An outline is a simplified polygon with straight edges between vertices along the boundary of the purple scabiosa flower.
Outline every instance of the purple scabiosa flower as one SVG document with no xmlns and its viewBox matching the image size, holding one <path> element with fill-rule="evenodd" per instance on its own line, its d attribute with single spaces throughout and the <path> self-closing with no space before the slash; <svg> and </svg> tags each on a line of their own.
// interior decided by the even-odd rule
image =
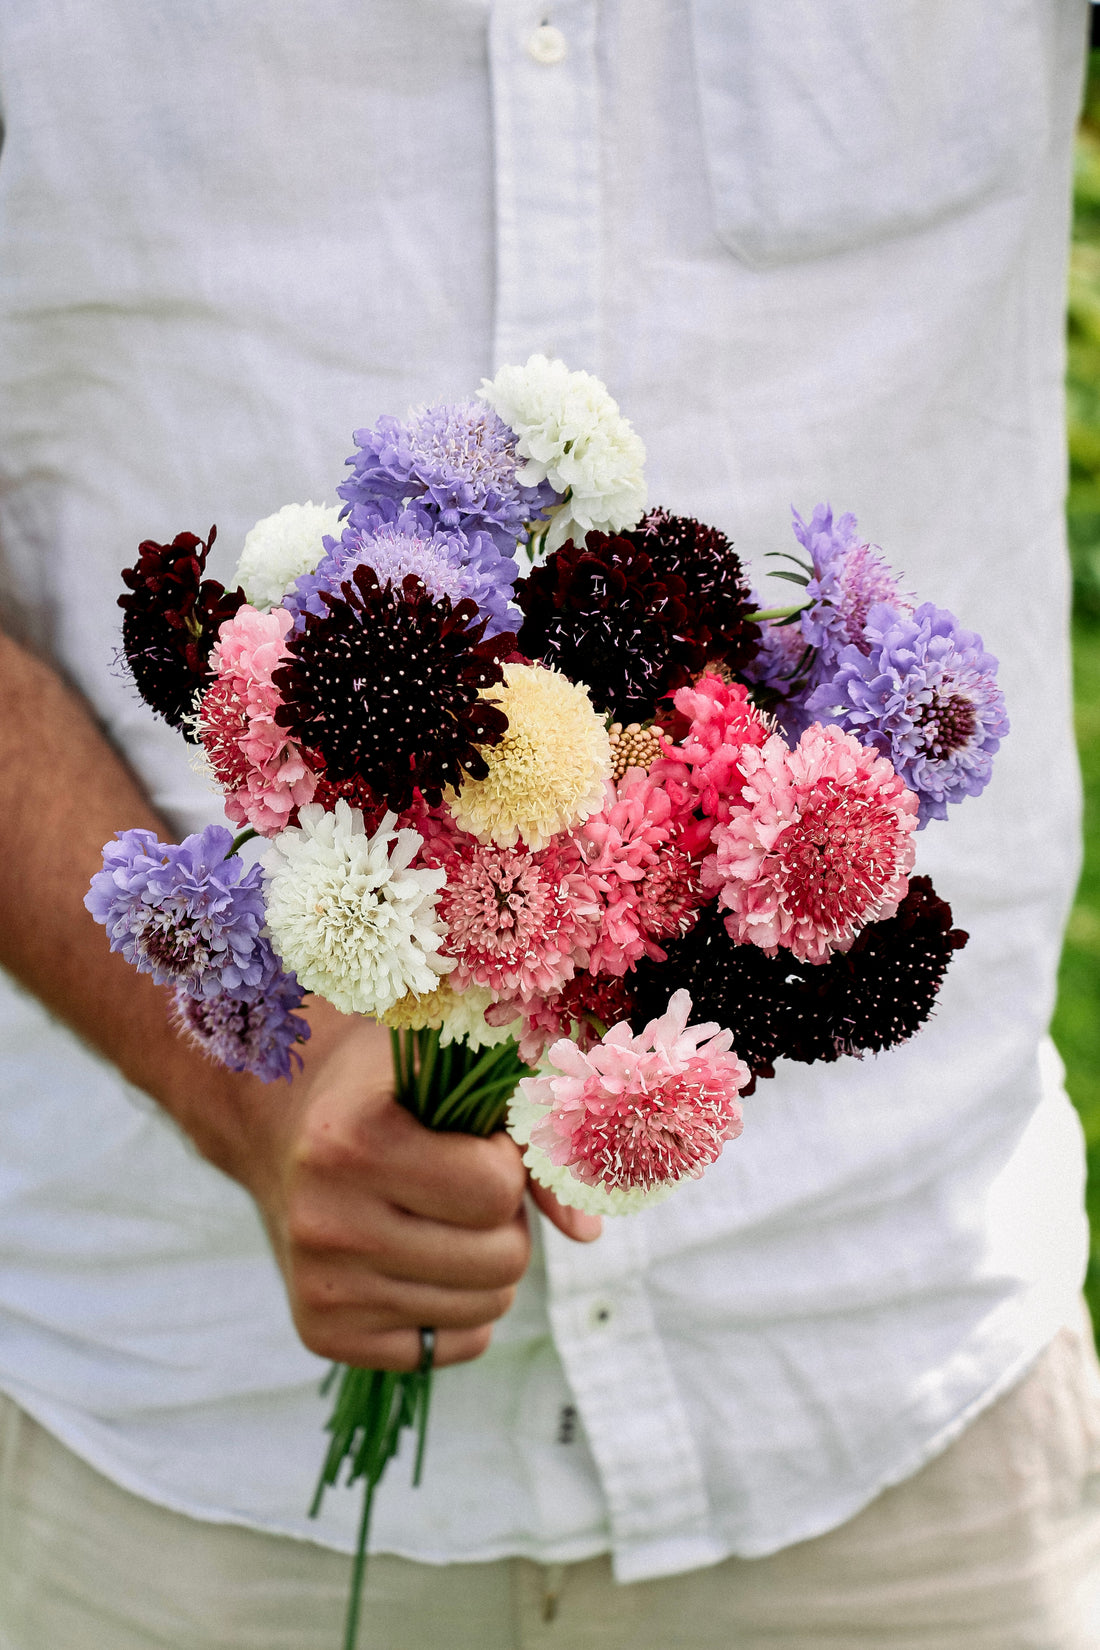
<svg viewBox="0 0 1100 1650">
<path fill-rule="evenodd" d="M 260 991 L 243 996 L 226 991 L 210 997 L 193 997 L 183 985 L 176 988 L 173 1018 L 178 1029 L 215 1061 L 235 1072 L 250 1072 L 266 1082 L 292 1076 L 294 1064 L 302 1065 L 295 1045 L 307 1041 L 311 1033 L 307 1021 L 295 1013 L 305 995 L 294 975 L 280 970 L 272 957 L 274 973 Z"/>
<path fill-rule="evenodd" d="M 851 644 L 865 650 L 864 631 L 869 611 L 875 605 L 888 604 L 900 610 L 911 610 L 911 604 L 879 550 L 859 538 L 855 516 L 847 512 L 834 521 L 830 505 L 818 504 L 808 524 L 793 510 L 793 532 L 810 556 L 810 574 L 805 590 L 810 603 L 799 616 L 799 625 L 804 641 L 818 650 L 813 679 L 820 680 L 832 672 L 840 648 Z"/>
<path fill-rule="evenodd" d="M 104 869 L 94 875 L 84 904 L 95 919 L 106 927 L 112 949 L 159 984 L 178 984 L 195 997 L 211 997 L 224 992 L 242 994 L 262 988 L 274 969 L 271 947 L 261 934 L 265 921 L 261 866 L 247 867 L 238 854 L 227 857 L 233 838 L 226 827 L 210 826 L 177 845 L 160 843 L 153 832 L 139 828 L 122 832 L 103 849 Z"/>
<path fill-rule="evenodd" d="M 910 614 L 883 604 L 871 607 L 864 629 L 865 647 L 847 646 L 839 652 L 835 674 L 815 688 L 806 701 L 807 712 L 837 723 L 885 755 L 920 802 L 919 825 L 946 817 L 946 805 L 980 793 L 989 780 L 993 755 L 1009 728 L 1003 695 L 995 680 L 998 661 L 984 650 L 980 635 L 962 629 L 952 614 L 927 602 Z"/>
<path fill-rule="evenodd" d="M 358 567 L 370 566 L 382 586 L 401 588 L 407 575 L 415 575 L 433 599 L 448 598 L 454 606 L 464 599 L 474 600 L 491 636 L 517 628 L 522 616 L 510 604 L 518 568 L 511 554 L 504 554 L 487 531 L 444 530 L 420 503 L 401 507 L 386 498 L 369 505 L 355 505 L 339 542 L 325 536 L 325 553 L 316 569 L 299 577 L 284 603 L 295 616 L 295 630 L 302 631 L 306 612 L 323 618 L 327 611 L 321 592 L 335 595 Z"/>
<path fill-rule="evenodd" d="M 526 537 L 524 523 L 540 517 L 559 498 L 547 481 L 531 487 L 518 481 L 517 472 L 524 462 L 517 455 L 515 434 L 484 401 L 472 398 L 461 403 L 432 405 L 415 411 L 404 421 L 385 415 L 371 428 L 353 433 L 359 451 L 347 461 L 353 476 L 336 491 L 351 503 L 368 503 L 385 498 L 398 503 L 417 498 L 432 510 L 441 526 L 470 533 L 480 530 L 491 536 L 501 551 L 509 555 Z"/>
</svg>

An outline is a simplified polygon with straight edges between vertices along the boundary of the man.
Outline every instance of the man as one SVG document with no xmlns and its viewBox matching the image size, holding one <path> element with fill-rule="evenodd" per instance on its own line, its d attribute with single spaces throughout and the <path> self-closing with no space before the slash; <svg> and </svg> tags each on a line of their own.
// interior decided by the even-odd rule
<svg viewBox="0 0 1100 1650">
<path fill-rule="evenodd" d="M 1075 860 L 1076 785 L 1067 708 L 1059 382 L 1069 157 L 1086 19 L 1080 1 L 790 8 L 568 0 L 548 12 L 517 0 L 298 6 L 219 1 L 170 20 L 128 0 L 90 9 L 37 0 L 0 19 L 4 483 L 0 519 L 11 630 L 4 654 L 3 963 L 4 1148 L 0 1203 L 0 1385 L 4 1390 L 1 1647 L 329 1645 L 337 1633 L 357 1499 L 334 1494 L 314 1526 L 304 1517 L 321 1448 L 320 1358 L 411 1368 L 421 1323 L 437 1324 L 439 1376 L 425 1483 L 394 1463 L 377 1505 L 364 1637 L 373 1645 L 882 1644 L 1076 1647 L 1091 1642 L 1078 1593 L 1100 1536 L 1088 1500 L 1097 1412 L 1076 1304 L 1084 1249 L 1080 1139 L 1045 1032 Z M 351 429 L 418 400 L 467 394 L 494 365 L 539 350 L 601 374 L 647 442 L 652 498 L 727 528 L 747 557 L 784 546 L 789 502 L 849 507 L 921 594 L 956 609 L 1000 656 L 1013 727 L 988 792 L 920 841 L 920 859 L 971 934 L 929 1028 L 887 1059 L 783 1072 L 749 1102 L 745 1134 L 701 1184 L 600 1236 L 577 1215 L 523 1216 L 523 1172 L 511 1142 L 429 1139 L 389 1101 L 380 1033 L 316 1006 L 303 1076 L 270 1091 L 203 1066 L 170 1032 L 161 995 L 108 956 L 80 901 L 103 841 L 143 823 L 179 836 L 213 816 L 205 784 L 112 669 L 119 570 L 140 540 L 218 521 L 223 577 L 250 522 L 291 499 L 333 495 Z"/>
</svg>

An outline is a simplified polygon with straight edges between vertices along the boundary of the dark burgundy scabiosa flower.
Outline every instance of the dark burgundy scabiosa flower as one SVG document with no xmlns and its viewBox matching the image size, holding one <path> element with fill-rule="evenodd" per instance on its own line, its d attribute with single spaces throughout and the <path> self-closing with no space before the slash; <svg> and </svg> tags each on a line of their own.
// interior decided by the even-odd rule
<svg viewBox="0 0 1100 1650">
<path fill-rule="evenodd" d="M 884 1050 L 907 1040 L 928 1020 L 953 953 L 967 944 L 967 933 L 953 927 L 951 906 L 936 895 L 929 877 L 911 878 L 907 895 L 892 918 L 866 925 L 848 952 L 834 954 L 823 968 L 799 967 L 801 1018 L 805 1026 L 804 1041 L 789 1057 L 807 1061 Z"/>
<path fill-rule="evenodd" d="M 634 536 L 589 532 L 582 547 L 569 542 L 556 551 L 520 585 L 516 597 L 526 616 L 518 638 L 522 652 L 587 685 L 595 706 L 625 721 L 652 719 L 659 700 L 692 679 L 706 664 L 706 648 L 693 631 L 687 585 L 678 573 L 663 573 Z"/>
<path fill-rule="evenodd" d="M 222 623 L 233 616 L 246 599 L 241 588 L 228 593 L 220 582 L 201 578 L 217 532 L 213 526 L 206 541 L 184 531 L 167 546 L 148 539 L 140 545 L 137 566 L 123 570 L 122 578 L 129 590 L 117 599 L 123 610 L 123 652 L 142 698 L 191 742 L 197 742 L 197 734 L 189 719 L 198 695 L 213 679 L 207 662 Z"/>
<path fill-rule="evenodd" d="M 445 786 L 458 787 L 466 774 L 481 780 L 489 771 L 478 747 L 498 743 L 508 725 L 504 713 L 482 695 L 503 680 L 500 660 L 512 653 L 516 638 L 509 632 L 487 640 L 474 601 L 432 600 L 419 579 L 409 575 L 400 589 L 381 585 L 373 569 L 363 566 L 341 586 L 340 595 L 323 594 L 327 615 L 307 614 L 303 631 L 290 642 L 288 660 L 272 677 L 285 699 L 275 718 L 310 752 L 319 753 L 326 779 L 333 785 L 358 780 L 397 813 L 409 807 L 416 787 L 431 806 L 439 806 Z"/>
<path fill-rule="evenodd" d="M 659 506 L 648 513 L 636 529 L 625 535 L 646 551 L 658 576 L 676 575 L 684 581 L 688 594 L 689 618 L 693 634 L 704 643 L 708 660 L 720 660 L 733 671 L 741 670 L 755 655 L 760 645 L 761 628 L 747 618 L 755 604 L 739 558 L 725 534 L 690 517 L 673 515 Z"/>
<path fill-rule="evenodd" d="M 691 994 L 695 1021 L 716 1021 L 733 1032 L 733 1048 L 756 1076 L 773 1076 L 775 1059 L 788 1052 L 792 1031 L 792 1009 L 785 977 L 792 972 L 789 957 L 769 958 L 758 946 L 733 944 L 725 928 L 722 913 L 712 900 L 700 911 L 696 924 L 685 936 L 665 941 L 666 963 L 640 962 L 631 980 L 636 1005 L 630 1021 L 636 1030 L 665 1011 L 672 992 L 683 987 Z"/>
<path fill-rule="evenodd" d="M 639 1026 L 665 1003 L 672 991 L 685 986 L 692 994 L 695 1015 L 715 1020 L 734 1031 L 734 1048 L 757 1076 L 774 1076 L 774 1061 L 781 1057 L 807 1063 L 885 1050 L 909 1039 L 928 1020 L 953 952 L 966 944 L 967 934 L 952 927 L 951 907 L 936 895 L 928 877 L 914 877 L 894 917 L 866 925 L 846 953 L 834 953 L 825 964 L 804 963 L 784 952 L 770 958 L 754 945 L 732 945 L 715 904 L 704 908 L 694 929 L 682 938 L 666 942 L 667 963 L 641 962 L 633 979 L 636 1008 L 631 1022 Z"/>
</svg>

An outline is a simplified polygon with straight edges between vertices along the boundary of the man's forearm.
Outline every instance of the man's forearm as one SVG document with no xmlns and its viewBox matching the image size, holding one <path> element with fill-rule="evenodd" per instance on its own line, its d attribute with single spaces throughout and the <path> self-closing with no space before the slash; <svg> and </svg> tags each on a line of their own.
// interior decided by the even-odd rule
<svg viewBox="0 0 1100 1650">
<path fill-rule="evenodd" d="M 139 826 L 169 834 L 135 777 L 101 732 L 85 703 L 49 667 L 0 634 L 0 911 L 0 963 L 86 1041 L 113 1062 L 128 1080 L 150 1093 L 179 1121 L 207 1157 L 238 1178 L 247 1178 L 249 1115 L 255 1105 L 279 1103 L 256 1080 L 224 1072 L 173 1030 L 167 992 L 108 950 L 107 938 L 82 905 L 92 874 L 101 867 L 101 846 L 119 830 Z M 310 1010 L 317 1042 L 310 1055 L 321 1055 L 340 1031 L 342 1018 L 323 1003 Z"/>
</svg>

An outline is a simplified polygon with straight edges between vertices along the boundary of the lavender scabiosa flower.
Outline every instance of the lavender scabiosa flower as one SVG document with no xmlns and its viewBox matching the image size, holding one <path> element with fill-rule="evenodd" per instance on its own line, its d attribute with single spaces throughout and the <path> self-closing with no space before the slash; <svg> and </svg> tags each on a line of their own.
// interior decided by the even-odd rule
<svg viewBox="0 0 1100 1650">
<path fill-rule="evenodd" d="M 307 1041 L 311 1031 L 307 1021 L 293 1011 L 300 1006 L 305 995 L 295 976 L 280 969 L 272 956 L 274 975 L 257 993 L 243 996 L 226 992 L 210 997 L 195 998 L 182 986 L 176 989 L 173 1018 L 178 1029 L 215 1061 L 233 1071 L 251 1073 L 266 1082 L 291 1076 L 295 1065 L 302 1066 L 296 1045 Z"/>
<path fill-rule="evenodd" d="M 834 521 L 830 505 L 818 504 L 808 524 L 793 510 L 793 533 L 810 555 L 811 571 L 805 590 L 810 603 L 799 616 L 799 627 L 805 642 L 819 650 L 813 673 L 815 681 L 832 673 L 840 649 L 851 644 L 866 652 L 864 631 L 869 611 L 875 605 L 886 603 L 900 610 L 910 610 L 910 603 L 880 551 L 860 538 L 855 516 L 847 512 Z"/>
<path fill-rule="evenodd" d="M 558 496 L 548 482 L 526 485 L 516 474 L 524 462 L 517 455 L 515 434 L 486 402 L 472 398 L 456 404 L 439 404 L 417 409 L 404 421 L 385 415 L 371 428 L 353 433 L 359 451 L 347 460 L 353 475 L 337 492 L 352 504 L 388 499 L 398 503 L 420 499 L 445 528 L 487 533 L 507 556 L 527 537 L 524 523 L 541 517 Z"/>
<path fill-rule="evenodd" d="M 339 541 L 325 537 L 325 553 L 315 569 L 299 577 L 284 603 L 295 617 L 295 629 L 302 630 L 307 612 L 323 618 L 327 611 L 321 592 L 335 595 L 358 567 L 371 567 L 381 585 L 400 588 L 408 574 L 416 576 L 433 599 L 448 598 L 454 606 L 464 599 L 475 601 L 480 617 L 487 619 L 486 634 L 491 636 L 517 628 L 522 616 L 510 604 L 518 568 L 511 555 L 503 554 L 487 531 L 444 530 L 422 505 L 415 503 L 401 507 L 386 498 L 369 505 L 355 504 Z"/>
<path fill-rule="evenodd" d="M 261 934 L 265 921 L 261 867 L 247 867 L 239 855 L 229 855 L 233 835 L 223 826 L 209 826 L 200 834 L 193 834 L 177 845 L 160 843 L 152 831 L 137 828 L 122 832 L 103 849 L 104 869 L 94 875 L 84 904 L 94 918 L 106 927 L 112 949 L 159 984 L 178 984 L 195 997 L 212 997 L 224 992 L 242 995 L 263 989 L 274 967 L 271 947 Z"/>
<path fill-rule="evenodd" d="M 919 823 L 946 818 L 947 805 L 980 793 L 990 778 L 992 757 L 1009 728 L 1003 694 L 995 681 L 997 660 L 984 650 L 980 635 L 962 629 L 951 613 L 927 602 L 910 614 L 882 604 L 870 608 L 864 631 L 865 647 L 847 646 L 839 652 L 835 674 L 812 691 L 806 702 L 807 712 L 837 723 L 885 755 L 920 802 Z"/>
</svg>

